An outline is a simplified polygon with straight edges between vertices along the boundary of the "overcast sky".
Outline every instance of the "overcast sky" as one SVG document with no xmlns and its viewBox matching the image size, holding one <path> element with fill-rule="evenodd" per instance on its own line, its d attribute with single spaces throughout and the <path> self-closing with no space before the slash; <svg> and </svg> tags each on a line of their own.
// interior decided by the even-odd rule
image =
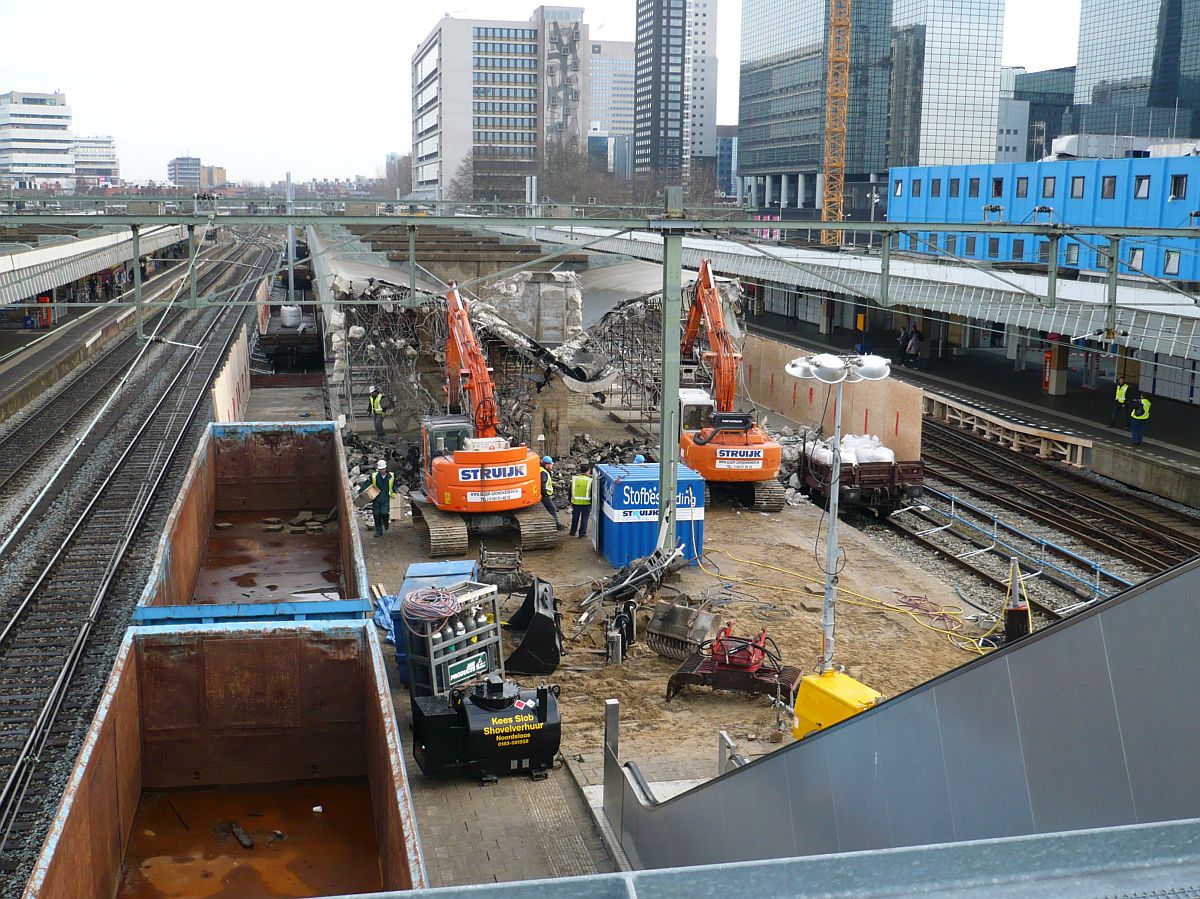
<svg viewBox="0 0 1200 899">
<path fill-rule="evenodd" d="M 230 179 L 275 180 L 290 168 L 295 178 L 374 176 L 388 151 L 410 148 L 410 63 L 412 51 L 445 13 L 461 18 L 527 19 L 537 0 L 413 0 L 268 3 L 216 0 L 188 5 L 122 0 L 104 3 L 61 0 L 49 4 L 0 2 L 5 41 L 0 57 L 0 91 L 65 91 L 78 135 L 107 134 L 115 137 L 124 178 L 165 180 L 167 160 L 178 155 L 199 155 L 205 164 L 226 165 Z M 1007 0 L 1003 62 L 1035 70 L 1075 64 L 1080 0 Z M 741 0 L 719 0 L 717 45 L 719 65 L 718 123 L 736 123 Z M 594 39 L 633 40 L 635 0 L 583 3 Z"/>
</svg>

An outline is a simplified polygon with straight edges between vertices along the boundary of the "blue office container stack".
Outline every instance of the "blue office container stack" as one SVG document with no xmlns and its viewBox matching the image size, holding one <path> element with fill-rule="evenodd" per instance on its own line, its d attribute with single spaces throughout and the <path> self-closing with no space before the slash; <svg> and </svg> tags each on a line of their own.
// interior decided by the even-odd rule
<svg viewBox="0 0 1200 899">
<path fill-rule="evenodd" d="M 614 567 L 620 568 L 634 559 L 649 555 L 655 548 L 658 534 L 659 468 L 658 464 L 635 464 L 631 465 L 600 465 L 596 467 L 596 496 L 600 502 L 593 512 L 595 529 L 593 539 L 596 547 Z M 678 512 L 676 535 L 683 544 L 686 557 L 694 564 L 703 550 L 705 481 L 697 472 L 680 463 L 678 470 L 677 508 Z"/>
</svg>

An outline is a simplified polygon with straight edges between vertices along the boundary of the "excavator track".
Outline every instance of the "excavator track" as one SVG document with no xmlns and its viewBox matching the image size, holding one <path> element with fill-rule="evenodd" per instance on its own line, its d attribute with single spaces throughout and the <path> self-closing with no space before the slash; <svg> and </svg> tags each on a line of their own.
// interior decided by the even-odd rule
<svg viewBox="0 0 1200 899">
<path fill-rule="evenodd" d="M 532 550 L 553 549 L 559 545 L 559 534 L 554 521 L 540 504 L 517 511 L 513 515 L 520 534 L 520 546 L 523 552 Z"/>
<path fill-rule="evenodd" d="M 425 547 L 428 555 L 434 557 L 466 555 L 468 547 L 468 524 L 461 515 L 440 511 L 428 503 L 412 502 L 414 520 L 421 519 Z"/>
<path fill-rule="evenodd" d="M 777 512 L 782 510 L 785 504 L 785 487 L 777 478 L 765 481 L 753 482 L 753 497 L 752 508 L 757 511 L 772 512 Z"/>
</svg>

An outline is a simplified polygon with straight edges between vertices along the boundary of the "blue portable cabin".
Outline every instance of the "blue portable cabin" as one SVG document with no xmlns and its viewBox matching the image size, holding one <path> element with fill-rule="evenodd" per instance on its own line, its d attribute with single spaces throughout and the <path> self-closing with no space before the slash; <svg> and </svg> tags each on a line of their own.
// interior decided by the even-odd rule
<svg viewBox="0 0 1200 899">
<path fill-rule="evenodd" d="M 658 534 L 659 464 L 631 464 L 627 465 L 597 465 L 596 470 L 596 497 L 600 501 L 593 504 L 593 544 L 615 568 L 619 568 L 654 551 Z M 676 536 L 683 544 L 686 556 L 693 565 L 703 551 L 705 480 L 695 471 L 680 463 L 678 467 Z"/>
</svg>

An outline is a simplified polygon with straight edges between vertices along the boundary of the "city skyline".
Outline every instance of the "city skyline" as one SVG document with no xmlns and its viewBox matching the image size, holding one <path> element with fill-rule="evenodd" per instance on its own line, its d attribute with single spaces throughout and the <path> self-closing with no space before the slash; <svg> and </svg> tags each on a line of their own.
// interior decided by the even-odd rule
<svg viewBox="0 0 1200 899">
<path fill-rule="evenodd" d="M 290 168 L 296 180 L 374 176 L 390 151 L 406 152 L 411 144 L 409 70 L 404 62 L 445 11 L 457 18 L 528 18 L 539 4 L 525 0 L 467 0 L 423 8 L 352 1 L 339 8 L 339 21 L 361 26 L 334 37 L 314 31 L 311 16 L 282 21 L 273 8 L 214 2 L 209 21 L 231 23 L 228 39 L 236 50 L 216 54 L 207 49 L 224 38 L 209 34 L 193 43 L 193 22 L 182 14 L 143 2 L 127 2 L 112 14 L 109 31 L 123 53 L 137 47 L 138 71 L 155 74 L 132 78 L 125 67 L 107 64 L 97 53 L 96 31 L 62 24 L 86 20 L 84 4 L 67 1 L 53 9 L 28 7 L 5 11 L 13 34 L 55 33 L 56 53 L 44 54 L 33 40 L 15 42 L 0 61 L 0 91 L 64 92 L 73 110 L 76 135 L 109 134 L 115 138 L 123 177 L 131 181 L 162 180 L 168 159 L 187 154 L 222 160 L 236 180 L 272 182 Z M 1035 71 L 1074 63 L 1080 0 L 1007 0 L 1003 62 Z M 721 27 L 717 36 L 719 125 L 737 123 L 741 0 L 719 0 Z M 634 1 L 625 0 L 626 13 L 617 16 L 612 5 L 580 2 L 593 39 L 632 41 L 635 30 Z M 356 43 L 360 31 L 367 52 L 351 52 L 352 66 L 338 65 L 339 51 Z M 298 78 L 286 78 L 287 62 L 294 61 Z M 180 53 L 177 33 L 194 52 Z M 313 128 L 315 110 L 327 127 Z M 362 90 L 348 91 L 347 84 L 360 84 Z M 380 44 L 380 35 L 398 37 Z"/>
</svg>

